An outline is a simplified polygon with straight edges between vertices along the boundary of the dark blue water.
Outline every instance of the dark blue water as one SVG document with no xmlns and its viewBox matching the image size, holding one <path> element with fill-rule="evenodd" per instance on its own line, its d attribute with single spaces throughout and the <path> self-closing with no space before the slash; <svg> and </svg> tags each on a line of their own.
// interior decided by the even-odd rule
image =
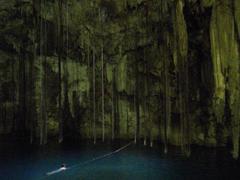
<svg viewBox="0 0 240 180">
<path fill-rule="evenodd" d="M 85 143 L 78 145 L 53 145 L 42 148 L 29 146 L 23 143 L 12 143 L 0 142 L 0 180 L 33 180 L 38 179 L 55 180 L 92 180 L 96 179 L 105 180 L 139 180 L 143 179 L 152 180 L 158 179 L 166 180 L 174 179 L 179 180 L 194 179 L 198 180 L 203 179 L 233 179 L 240 180 L 240 165 L 239 161 L 234 161 L 228 152 L 222 149 L 193 148 L 191 156 L 188 159 L 181 155 L 179 149 L 171 148 L 168 154 L 164 154 L 161 146 L 150 148 L 142 146 L 138 146 L 132 145 L 126 149 L 109 157 L 83 165 L 81 163 L 115 150 L 126 144 L 120 143 L 114 145 L 104 144 L 93 145 Z M 60 173 L 49 176 L 45 174 L 60 167 L 61 163 L 65 163 L 69 166 L 79 164 L 73 168 Z"/>
</svg>

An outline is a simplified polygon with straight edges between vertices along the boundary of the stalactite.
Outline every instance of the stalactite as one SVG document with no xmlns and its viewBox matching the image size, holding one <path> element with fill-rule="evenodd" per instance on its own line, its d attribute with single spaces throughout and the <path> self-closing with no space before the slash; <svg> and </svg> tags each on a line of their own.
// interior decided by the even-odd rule
<svg viewBox="0 0 240 180">
<path fill-rule="evenodd" d="M 159 20 L 163 27 L 161 29 L 161 38 L 162 42 L 159 46 L 159 51 L 160 51 L 163 68 L 163 73 L 162 71 L 163 77 L 163 81 L 162 79 L 163 85 L 162 94 L 161 94 L 163 102 L 162 103 L 163 110 L 162 111 L 162 119 L 163 121 L 159 123 L 160 129 L 160 134 L 163 134 L 162 135 L 164 147 L 164 153 L 168 153 L 168 144 L 170 143 L 171 127 L 172 112 L 171 107 L 171 92 L 172 90 L 170 84 L 170 61 L 171 61 L 169 53 L 171 47 L 169 47 L 169 40 L 170 42 L 169 33 L 170 29 L 168 25 L 164 23 L 163 23 L 161 18 L 165 18 L 166 14 L 170 14 L 170 8 L 175 8 L 171 5 L 170 7 L 169 2 L 165 1 L 161 1 L 161 8 L 159 11 Z M 174 24 L 175 20 L 173 20 Z M 163 132 L 161 133 L 161 129 Z"/>
<path fill-rule="evenodd" d="M 213 100 L 213 107 L 216 118 L 218 123 L 222 123 L 222 117 L 224 112 L 222 112 L 222 106 L 225 106 L 225 95 L 223 92 L 227 89 L 229 93 L 229 105 L 231 116 L 227 121 L 231 121 L 232 138 L 233 150 L 233 157 L 237 159 L 239 155 L 239 112 L 236 110 L 239 109 L 239 70 L 239 49 L 237 24 L 235 23 L 235 19 L 234 10 L 232 6 L 232 1 L 224 1 L 221 3 L 214 3 L 212 13 L 210 30 L 212 59 L 214 67 L 214 80 L 215 84 L 214 91 L 215 97 Z M 227 76 L 228 80 L 225 84 L 224 80 Z"/>
<path fill-rule="evenodd" d="M 240 16 L 240 7 L 237 5 L 240 5 L 239 1 L 237 1 L 231 0 L 230 5 L 231 8 L 230 9 L 232 13 L 233 22 L 235 38 L 236 42 L 236 50 L 237 48 L 236 55 L 236 59 L 238 62 L 238 67 L 232 67 L 237 69 L 233 70 L 231 78 L 236 80 L 236 82 L 232 82 L 236 85 L 234 86 L 232 95 L 234 100 L 234 102 L 232 106 L 232 112 L 233 116 L 232 123 L 233 139 L 232 137 L 233 145 L 233 157 L 236 159 L 238 159 L 240 155 L 240 129 L 240 124 L 239 111 L 240 105 L 239 107 L 240 100 L 240 96 L 239 92 L 240 88 L 239 82 L 240 84 L 240 77 L 239 73 L 240 65 L 239 61 L 240 57 L 240 20 L 238 19 Z"/>
<path fill-rule="evenodd" d="M 179 107 L 181 127 L 181 144 L 183 153 L 188 154 L 186 155 L 190 154 L 189 144 L 190 144 L 188 133 L 188 109 L 188 64 L 187 60 L 188 48 L 188 37 L 186 25 L 184 17 L 183 10 L 184 4 L 182 0 L 177 0 L 179 1 L 176 1 L 174 16 L 174 27 L 175 49 L 175 57 L 177 60 L 178 82 L 179 88 L 178 87 L 179 93 Z"/>
</svg>

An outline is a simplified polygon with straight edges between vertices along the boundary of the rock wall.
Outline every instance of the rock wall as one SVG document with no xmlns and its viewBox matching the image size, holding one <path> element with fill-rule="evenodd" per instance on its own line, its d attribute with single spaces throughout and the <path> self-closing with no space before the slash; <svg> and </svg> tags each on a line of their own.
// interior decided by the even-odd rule
<svg viewBox="0 0 240 180">
<path fill-rule="evenodd" d="M 27 0 L 22 2 L 13 1 L 1 2 L 0 16 L 1 20 L 0 42 L 0 134 L 30 137 L 30 142 L 43 144 L 47 143 L 48 139 L 58 137 L 61 127 L 61 118 L 63 123 L 63 138 L 68 139 L 96 139 L 96 141 L 119 139 L 132 139 L 152 146 L 154 141 L 160 141 L 164 143 L 166 152 L 168 144 L 181 145 L 185 153 L 190 153 L 190 144 L 195 144 L 209 146 L 224 146 L 231 144 L 233 151 L 233 155 L 236 159 L 239 154 L 239 78 L 240 6 L 239 1 L 227 0 L 190 0 L 186 1 L 178 0 L 173 1 L 155 0 L 150 2 L 142 0 L 113 1 L 103 0 L 79 2 L 75 0 L 61 1 L 33 1 Z"/>
</svg>

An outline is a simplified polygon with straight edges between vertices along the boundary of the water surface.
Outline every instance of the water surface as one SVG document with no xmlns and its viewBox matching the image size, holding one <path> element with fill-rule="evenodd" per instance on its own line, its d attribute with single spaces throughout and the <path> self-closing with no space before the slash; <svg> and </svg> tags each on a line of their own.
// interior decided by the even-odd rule
<svg viewBox="0 0 240 180">
<path fill-rule="evenodd" d="M 36 180 L 40 179 L 53 180 L 64 180 L 68 179 L 73 180 L 92 180 L 96 179 L 105 180 L 118 180 L 126 179 L 133 180 L 150 179 L 157 180 L 161 179 L 165 180 L 178 179 L 176 180 L 194 179 L 198 180 L 203 179 L 240 179 L 240 162 L 232 159 L 230 155 L 226 150 L 222 149 L 201 148 L 197 147 L 193 148 L 191 156 L 188 159 L 181 155 L 179 148 L 170 148 L 168 154 L 163 154 L 163 149 L 161 145 L 151 148 L 133 144 L 126 149 L 111 156 L 99 160 L 84 164 L 85 162 L 113 151 L 125 145 L 127 142 L 115 143 L 114 145 L 108 144 L 101 144 L 93 145 L 88 143 L 84 143 L 76 145 L 55 145 L 47 146 L 43 148 L 35 147 L 22 143 L 6 142 L 0 142 L 0 180 Z M 63 172 L 48 176 L 45 174 L 60 167 L 61 163 L 66 163 L 68 167 L 74 167 Z"/>
</svg>

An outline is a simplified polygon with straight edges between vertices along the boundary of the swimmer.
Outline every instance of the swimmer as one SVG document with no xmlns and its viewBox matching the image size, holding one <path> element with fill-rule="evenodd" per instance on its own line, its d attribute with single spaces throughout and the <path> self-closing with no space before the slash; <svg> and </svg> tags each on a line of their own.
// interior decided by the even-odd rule
<svg viewBox="0 0 240 180">
<path fill-rule="evenodd" d="M 63 171 L 67 170 L 66 165 L 64 164 L 62 164 L 60 168 L 56 170 L 46 173 L 46 175 L 50 176 L 51 175 L 62 172 Z"/>
<path fill-rule="evenodd" d="M 60 168 L 60 170 L 66 170 L 67 169 L 65 164 L 62 164 Z"/>
</svg>

